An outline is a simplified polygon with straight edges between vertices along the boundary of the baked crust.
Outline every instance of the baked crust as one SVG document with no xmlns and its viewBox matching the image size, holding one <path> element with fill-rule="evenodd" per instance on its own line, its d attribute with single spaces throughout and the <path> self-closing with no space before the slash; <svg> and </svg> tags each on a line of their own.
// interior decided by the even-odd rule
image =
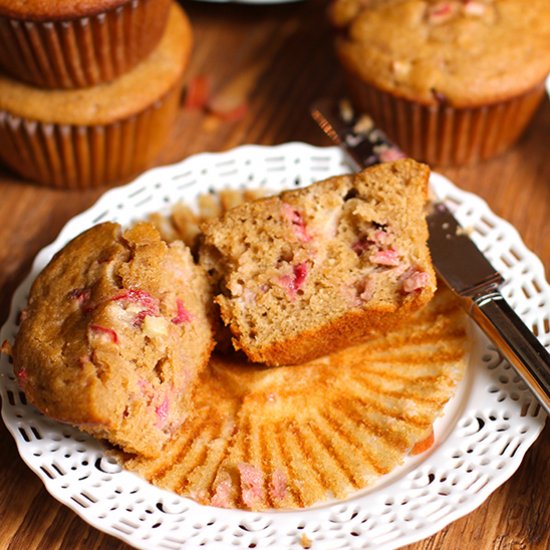
<svg viewBox="0 0 550 550">
<path fill-rule="evenodd" d="M 89 88 L 70 90 L 43 90 L 0 75 L 0 110 L 20 118 L 55 124 L 82 125 L 87 126 L 112 123 L 135 115 L 164 97 L 180 85 L 190 56 L 192 44 L 192 33 L 190 23 L 186 15 L 177 3 L 173 3 L 164 35 L 159 44 L 145 61 L 114 81 Z"/>
<path fill-rule="evenodd" d="M 456 108 L 476 107 L 507 100 L 533 89 L 544 80 L 550 71 L 550 11 L 546 0 L 535 0 L 527 7 L 523 0 L 438 1 L 434 0 L 336 0 L 330 8 L 330 20 L 338 30 L 336 49 L 341 62 L 351 75 L 394 96 L 426 105 L 437 105 L 442 102 Z"/>
<path fill-rule="evenodd" d="M 194 264 L 189 251 L 180 244 L 166 245 L 151 224 L 139 224 L 123 233 L 117 223 L 105 223 L 86 231 L 57 253 L 33 284 L 13 350 L 14 368 L 20 384 L 30 402 L 47 415 L 109 440 L 127 451 L 151 456 L 159 452 L 173 430 L 183 422 L 191 393 L 199 374 L 206 365 L 213 345 L 209 315 L 211 296 L 204 272 Z"/>
<path fill-rule="evenodd" d="M 77 18 L 94 15 L 115 9 L 131 2 L 131 0 L 80 0 L 76 1 L 66 0 L 0 0 L 0 16 L 32 21 L 51 21 Z"/>
<path fill-rule="evenodd" d="M 307 330 L 291 338 L 278 341 L 263 347 L 241 347 L 248 358 L 253 362 L 277 366 L 290 365 L 300 365 L 326 355 L 363 343 L 370 338 L 382 335 L 388 331 L 397 329 L 408 321 L 413 313 L 417 311 L 430 301 L 433 295 L 433 290 L 426 291 L 408 298 L 405 304 L 396 309 L 376 310 L 369 310 L 368 314 L 361 311 L 351 311 L 339 318 L 320 327 L 316 330 Z M 240 348 L 241 337 L 236 326 L 233 333 L 233 343 L 236 348 Z M 222 318 L 230 318 L 230 312 L 225 312 L 222 305 Z"/>
</svg>

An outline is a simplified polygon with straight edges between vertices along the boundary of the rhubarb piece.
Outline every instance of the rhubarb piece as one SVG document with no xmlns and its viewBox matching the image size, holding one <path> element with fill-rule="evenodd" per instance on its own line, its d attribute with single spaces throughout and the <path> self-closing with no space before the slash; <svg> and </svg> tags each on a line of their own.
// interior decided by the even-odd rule
<svg viewBox="0 0 550 550">
<path fill-rule="evenodd" d="M 429 23 L 434 24 L 439 24 L 444 23 L 449 20 L 458 12 L 459 8 L 459 3 L 455 1 L 442 1 L 444 2 L 439 2 L 431 6 L 430 7 L 427 13 Z"/>
<path fill-rule="evenodd" d="M 409 293 L 417 291 L 420 291 L 430 284 L 430 279 L 428 273 L 418 268 L 409 268 L 405 274 L 403 278 L 402 288 L 404 293 Z"/>
<path fill-rule="evenodd" d="M 224 121 L 238 121 L 245 117 L 248 111 L 248 106 L 247 102 L 238 98 L 228 97 L 220 95 L 212 99 L 207 105 L 209 112 Z"/>
<path fill-rule="evenodd" d="M 156 317 L 160 315 L 159 306 L 159 300 L 143 290 L 128 289 L 110 299 L 112 301 L 120 302 L 125 311 L 135 312 L 135 315 L 132 320 L 132 325 L 135 327 L 141 327 L 145 318 L 148 317 Z"/>
<path fill-rule="evenodd" d="M 193 320 L 191 313 L 186 309 L 184 304 L 181 299 L 177 299 L 176 302 L 177 309 L 177 313 L 175 317 L 171 321 L 175 324 L 189 323 Z"/>
<path fill-rule="evenodd" d="M 205 273 L 194 262 L 188 249 L 180 242 L 166 244 L 151 224 L 139 224 L 123 232 L 117 224 L 107 223 L 93 227 L 66 245 L 37 278 L 31 290 L 27 310 L 14 344 L 14 367 L 19 383 L 31 403 L 46 414 L 107 440 L 129 453 L 155 457 L 188 414 L 191 393 L 208 360 L 213 344 L 209 317 L 211 294 Z"/>
<path fill-rule="evenodd" d="M 282 209 L 285 216 L 290 223 L 292 229 L 300 241 L 305 242 L 303 243 L 311 241 L 311 236 L 308 234 L 304 220 L 302 215 L 295 209 L 290 205 L 286 203 L 282 203 Z"/>
<path fill-rule="evenodd" d="M 381 331 L 389 330 L 430 301 L 435 289 L 435 278 L 427 246 L 428 234 L 424 209 L 427 200 L 428 168 L 409 159 L 372 167 L 358 174 L 335 177 L 299 190 L 287 191 L 278 196 L 239 205 L 217 219 L 203 224 L 204 239 L 200 252 L 200 261 L 218 286 L 216 301 L 220 305 L 221 317 L 230 330 L 234 347 L 243 351 L 251 361 L 274 365 L 297 364 L 360 342 Z"/>
<path fill-rule="evenodd" d="M 251 509 L 256 509 L 262 506 L 265 500 L 264 487 L 264 478 L 262 470 L 255 466 L 243 462 L 238 464 L 237 467 L 240 475 L 241 493 L 244 504 Z"/>
<path fill-rule="evenodd" d="M 219 482 L 215 489 L 215 492 L 211 499 L 210 504 L 213 506 L 223 508 L 232 508 L 232 496 L 234 489 L 230 478 L 227 478 L 220 482 Z"/>
<path fill-rule="evenodd" d="M 210 82 L 209 78 L 203 75 L 198 75 L 190 81 L 188 86 L 184 104 L 185 108 L 192 110 L 195 109 L 200 110 L 205 108 L 209 100 L 210 90 Z"/>
<path fill-rule="evenodd" d="M 115 344 L 118 344 L 118 336 L 115 330 L 111 328 L 95 324 L 90 324 L 89 327 L 91 333 L 106 336 L 108 340 Z"/>
<path fill-rule="evenodd" d="M 410 451 L 410 455 L 413 456 L 420 454 L 426 451 L 432 447 L 435 441 L 434 431 L 432 427 L 428 436 L 421 440 L 416 443 Z"/>
<path fill-rule="evenodd" d="M 288 294 L 292 300 L 296 298 L 298 292 L 305 282 L 307 275 L 307 262 L 303 262 L 292 267 L 292 275 L 284 275 L 279 278 L 279 283 L 287 289 Z M 248 298 L 250 290 L 245 288 L 244 293 L 245 299 L 249 304 L 251 299 Z"/>
</svg>

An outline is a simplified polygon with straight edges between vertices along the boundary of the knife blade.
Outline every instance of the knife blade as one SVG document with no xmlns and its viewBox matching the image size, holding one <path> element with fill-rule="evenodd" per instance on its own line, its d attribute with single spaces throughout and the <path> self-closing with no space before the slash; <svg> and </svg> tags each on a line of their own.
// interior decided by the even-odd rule
<svg viewBox="0 0 550 550">
<path fill-rule="evenodd" d="M 434 266 L 439 276 L 459 298 L 464 309 L 502 353 L 533 393 L 546 412 L 550 415 L 550 354 L 513 310 L 498 289 L 505 280 L 472 241 L 443 202 L 434 202 L 427 216 L 429 235 L 428 244 Z M 358 169 L 405 156 L 374 123 L 367 115 L 357 116 L 349 103 L 339 103 L 323 98 L 312 105 L 311 115 L 328 137 L 345 150 Z"/>
</svg>

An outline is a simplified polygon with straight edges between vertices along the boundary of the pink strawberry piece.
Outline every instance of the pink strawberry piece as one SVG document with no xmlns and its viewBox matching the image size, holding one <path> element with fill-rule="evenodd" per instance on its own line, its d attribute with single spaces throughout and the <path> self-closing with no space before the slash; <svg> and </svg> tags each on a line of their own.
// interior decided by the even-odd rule
<svg viewBox="0 0 550 550">
<path fill-rule="evenodd" d="M 389 266 L 399 266 L 400 262 L 399 256 L 396 250 L 389 248 L 391 249 L 379 250 L 373 253 L 369 256 L 369 260 L 373 263 L 380 265 Z"/>
<path fill-rule="evenodd" d="M 186 309 L 182 300 L 178 298 L 176 301 L 177 313 L 175 317 L 170 321 L 177 325 L 193 321 L 192 320 L 192 314 Z"/>
<path fill-rule="evenodd" d="M 405 293 L 409 293 L 420 290 L 426 287 L 429 283 L 429 277 L 427 273 L 418 269 L 413 269 L 406 273 L 405 276 L 402 288 Z"/>
<path fill-rule="evenodd" d="M 307 231 L 306 225 L 302 216 L 298 211 L 294 209 L 291 205 L 287 203 L 283 203 L 282 207 L 284 215 L 287 219 L 292 225 L 295 233 L 299 240 L 305 243 L 311 241 L 312 238 Z"/>
<path fill-rule="evenodd" d="M 365 251 L 372 247 L 374 243 L 375 242 L 365 237 L 361 237 L 361 238 L 351 245 L 352 250 L 359 256 Z"/>
<path fill-rule="evenodd" d="M 145 291 L 137 289 L 133 289 L 129 290 L 126 290 L 111 299 L 111 301 L 119 301 L 131 303 L 136 303 L 142 306 L 143 310 L 136 315 L 132 324 L 137 327 L 141 327 L 143 321 L 146 316 L 159 316 L 160 312 L 158 299 L 152 296 L 152 295 Z"/>
<path fill-rule="evenodd" d="M 294 281 L 293 286 L 296 291 L 299 290 L 305 281 L 308 271 L 306 262 L 303 262 L 293 267 L 294 277 Z"/>
<path fill-rule="evenodd" d="M 169 399 L 166 395 L 164 399 L 159 406 L 155 407 L 155 411 L 158 420 L 157 424 L 160 428 L 165 425 L 168 418 L 169 408 Z"/>
<path fill-rule="evenodd" d="M 289 294 L 293 299 L 296 297 L 296 293 L 301 287 L 304 283 L 307 276 L 308 270 L 306 261 L 301 263 L 293 267 L 293 275 L 285 275 L 279 278 L 279 281 L 282 286 L 286 287 Z"/>
<path fill-rule="evenodd" d="M 242 497 L 243 501 L 248 507 L 253 508 L 264 502 L 264 491 L 263 474 L 260 469 L 255 466 L 245 463 L 239 463 L 237 466 L 240 476 Z"/>
<path fill-rule="evenodd" d="M 284 472 L 280 469 L 276 469 L 272 475 L 269 491 L 272 500 L 276 502 L 280 502 L 284 500 L 287 494 L 288 485 L 286 476 Z"/>
<path fill-rule="evenodd" d="M 210 92 L 210 83 L 209 78 L 203 75 L 198 75 L 190 81 L 187 90 L 184 106 L 187 109 L 204 109 L 208 103 Z"/>
<path fill-rule="evenodd" d="M 95 306 L 89 305 L 89 301 L 91 297 L 91 288 L 81 288 L 72 290 L 69 294 L 69 298 L 76 300 L 80 308 L 84 313 L 88 313 L 93 310 Z"/>
<path fill-rule="evenodd" d="M 89 329 L 93 332 L 105 335 L 109 337 L 113 343 L 118 344 L 118 336 L 116 332 L 112 329 L 104 326 L 95 324 L 90 324 Z"/>
<path fill-rule="evenodd" d="M 216 487 L 215 492 L 210 501 L 210 505 L 222 508 L 231 508 L 231 498 L 232 484 L 230 479 L 225 479 L 219 483 Z"/>
</svg>

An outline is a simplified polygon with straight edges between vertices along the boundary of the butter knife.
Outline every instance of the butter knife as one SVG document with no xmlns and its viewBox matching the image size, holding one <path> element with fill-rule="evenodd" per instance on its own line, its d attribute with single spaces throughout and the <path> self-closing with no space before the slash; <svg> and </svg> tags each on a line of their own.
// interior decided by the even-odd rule
<svg viewBox="0 0 550 550">
<path fill-rule="evenodd" d="M 435 268 L 440 277 L 461 300 L 462 307 L 493 342 L 531 390 L 547 413 L 550 414 L 550 354 L 515 313 L 499 291 L 499 286 L 505 281 L 467 235 L 443 202 L 435 202 L 427 218 L 429 233 L 428 243 Z M 344 101 L 339 103 L 325 99 L 314 103 L 311 109 L 312 116 L 326 134 L 346 151 L 359 169 L 406 156 L 375 125 L 367 115 L 356 116 L 350 104 Z"/>
</svg>

